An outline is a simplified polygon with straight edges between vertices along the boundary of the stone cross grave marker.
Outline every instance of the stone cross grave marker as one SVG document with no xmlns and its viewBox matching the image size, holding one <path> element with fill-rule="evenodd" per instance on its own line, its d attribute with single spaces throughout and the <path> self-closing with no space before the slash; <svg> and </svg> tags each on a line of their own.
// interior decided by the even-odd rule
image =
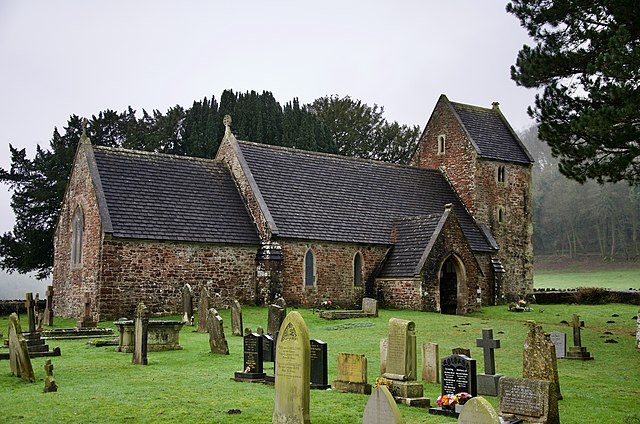
<svg viewBox="0 0 640 424">
<path fill-rule="evenodd" d="M 311 339 L 310 342 L 310 380 L 311 388 L 323 390 L 331 388 L 331 385 L 328 384 L 328 368 L 327 347 L 327 343 L 320 340 Z"/>
<path fill-rule="evenodd" d="M 303 318 L 297 311 L 293 311 L 285 317 L 278 335 L 275 369 L 275 397 L 272 424 L 288 424 L 297 423 L 306 424 L 310 423 L 309 409 L 310 393 L 310 342 L 308 330 Z"/>
<path fill-rule="evenodd" d="M 477 347 L 482 347 L 484 352 L 484 367 L 485 373 L 477 375 L 478 389 L 478 394 L 482 395 L 497 396 L 498 394 L 498 385 L 499 379 L 504 375 L 495 373 L 495 362 L 494 349 L 500 348 L 500 340 L 493 340 L 493 329 L 482 329 L 482 339 L 476 339 Z"/>
<path fill-rule="evenodd" d="M 385 385 L 379 385 L 373 392 L 368 401 L 365 407 L 362 423 L 365 424 L 401 424 L 403 421 L 400 411 L 393 397 Z"/>
<path fill-rule="evenodd" d="M 201 290 L 199 299 L 198 300 L 198 321 L 197 332 L 207 332 L 207 318 L 209 307 L 209 294 L 207 288 L 203 287 Z"/>
<path fill-rule="evenodd" d="M 183 321 L 186 322 L 186 325 L 193 325 L 193 292 L 191 287 L 188 283 L 183 286 L 182 293 L 182 301 L 183 317 Z"/>
<path fill-rule="evenodd" d="M 252 381 L 252 382 L 264 380 L 265 374 L 263 371 L 263 336 L 256 333 L 247 334 L 243 339 L 244 354 L 243 371 L 234 373 L 234 379 L 237 381 Z"/>
<path fill-rule="evenodd" d="M 441 394 L 456 394 L 460 392 L 467 392 L 473 396 L 477 396 L 476 360 L 463 355 L 453 354 L 442 359 L 441 371 L 442 387 Z"/>
<path fill-rule="evenodd" d="M 132 364 L 144 365 L 148 365 L 148 359 L 147 357 L 149 312 L 144 303 L 140 302 L 136 309 L 136 316 L 134 324 L 134 350 L 132 360 Z"/>
<path fill-rule="evenodd" d="M 84 313 L 80 320 L 77 323 L 77 328 L 81 329 L 84 328 L 95 328 L 97 324 L 93 319 L 91 313 L 91 295 L 89 292 L 85 292 L 83 296 Z"/>
<path fill-rule="evenodd" d="M 498 404 L 499 414 L 505 418 L 512 418 L 524 420 L 530 423 L 536 423 L 559 424 L 558 397 L 554 383 L 548 380 L 539 380 L 508 377 L 504 376 L 500 381 Z"/>
<path fill-rule="evenodd" d="M 551 342 L 554 344 L 557 358 L 565 358 L 566 354 L 566 333 L 562 332 L 549 332 Z"/>
<path fill-rule="evenodd" d="M 268 305 L 268 313 L 267 334 L 272 335 L 276 332 L 279 331 L 284 320 L 286 315 L 286 309 L 280 306 L 274 304 Z"/>
<path fill-rule="evenodd" d="M 530 320 L 526 322 L 529 327 L 529 331 L 524 343 L 523 354 L 523 378 L 552 381 L 556 385 L 555 392 L 558 396 L 558 399 L 562 399 L 560 389 L 557 365 L 557 359 L 554 345 L 551 341 L 549 335 L 544 333 L 542 327 L 534 322 Z"/>
<path fill-rule="evenodd" d="M 224 334 L 223 321 L 215 308 L 210 308 L 207 315 L 206 326 L 209 333 L 209 338 L 210 352 L 212 353 L 228 355 L 229 351 L 228 344 Z"/>
<path fill-rule="evenodd" d="M 343 392 L 347 392 L 365 394 L 371 394 L 371 385 L 367 383 L 367 360 L 366 355 L 346 353 L 338 353 L 337 362 L 336 378 L 332 384 L 334 389 Z"/>
<path fill-rule="evenodd" d="M 493 407 L 487 400 L 480 396 L 468 400 L 464 405 L 458 419 L 458 424 L 500 424 L 501 422 L 499 415 Z"/>
<path fill-rule="evenodd" d="M 46 376 L 45 379 L 45 383 L 43 391 L 44 393 L 53 392 L 57 392 L 58 387 L 55 381 L 53 374 L 53 366 L 50 359 L 48 359 L 44 367 Z"/>
<path fill-rule="evenodd" d="M 25 305 L 28 318 L 29 333 L 36 333 L 36 304 L 33 297 L 32 293 L 28 292 L 26 295 Z"/>
<path fill-rule="evenodd" d="M 434 383 L 439 383 L 440 379 L 439 370 L 440 372 L 439 349 L 438 344 L 434 343 L 424 342 L 422 348 L 422 381 Z"/>
<path fill-rule="evenodd" d="M 232 336 L 243 336 L 242 310 L 242 308 L 238 300 L 234 299 L 231 303 L 231 316 L 232 332 Z"/>
<path fill-rule="evenodd" d="M 18 317 L 16 313 L 12 313 L 9 318 L 8 338 L 10 366 L 11 373 L 17 377 L 19 377 L 28 382 L 35 382 L 35 378 L 28 350 L 27 344 L 22 332 Z"/>
<path fill-rule="evenodd" d="M 53 292 L 54 294 L 53 286 L 49 285 L 46 291 L 46 303 L 44 313 L 44 326 L 54 326 L 54 320 L 53 303 L 52 305 L 53 299 Z"/>
<path fill-rule="evenodd" d="M 570 346 L 568 351 L 566 355 L 566 359 L 591 360 L 593 358 L 587 350 L 585 346 L 584 348 L 581 343 L 581 332 L 580 328 L 584 326 L 584 321 L 580 321 L 579 316 L 574 313 L 572 321 L 573 333 L 574 346 Z"/>
</svg>

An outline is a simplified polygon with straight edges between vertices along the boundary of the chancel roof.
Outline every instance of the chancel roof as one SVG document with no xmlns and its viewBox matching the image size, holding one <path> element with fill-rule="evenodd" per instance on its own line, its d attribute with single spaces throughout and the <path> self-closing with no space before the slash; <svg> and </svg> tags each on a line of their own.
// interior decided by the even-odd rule
<svg viewBox="0 0 640 424">
<path fill-rule="evenodd" d="M 259 239 L 255 227 L 237 190 L 234 182 L 225 164 L 219 161 L 92 146 L 97 173 L 94 177 L 99 199 L 103 198 L 101 211 L 106 231 L 117 237 L 129 238 L 216 243 L 259 244 Z"/>
</svg>

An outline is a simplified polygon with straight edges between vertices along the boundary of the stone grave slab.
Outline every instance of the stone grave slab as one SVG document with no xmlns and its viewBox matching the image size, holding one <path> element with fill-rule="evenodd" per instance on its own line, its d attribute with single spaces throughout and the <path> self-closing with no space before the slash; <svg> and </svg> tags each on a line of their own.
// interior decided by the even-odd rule
<svg viewBox="0 0 640 424">
<path fill-rule="evenodd" d="M 482 339 L 476 339 L 476 345 L 483 348 L 484 356 L 484 365 L 485 373 L 477 375 L 478 394 L 483 395 L 494 396 L 498 396 L 498 387 L 499 379 L 504 375 L 495 373 L 495 362 L 494 349 L 500 348 L 500 340 L 493 340 L 493 329 L 482 329 Z"/>
<path fill-rule="evenodd" d="M 368 401 L 365 407 L 362 423 L 365 424 L 401 424 L 403 421 L 400 411 L 393 397 L 385 385 L 379 385 L 373 392 Z"/>
<path fill-rule="evenodd" d="M 206 287 L 202 287 L 198 301 L 198 319 L 197 332 L 207 332 L 207 319 L 209 307 L 209 293 Z"/>
<path fill-rule="evenodd" d="M 562 332 L 551 332 L 549 334 L 551 342 L 553 343 L 555 347 L 556 357 L 560 359 L 561 358 L 565 358 L 566 354 L 566 333 Z"/>
<path fill-rule="evenodd" d="M 310 339 L 310 379 L 311 389 L 327 390 L 332 387 L 328 383 L 328 371 L 327 348 L 327 343 L 320 340 Z"/>
<path fill-rule="evenodd" d="M 223 321 L 215 308 L 209 308 L 207 316 L 207 329 L 209 333 L 209 337 L 210 353 L 228 355 L 229 351 L 228 344 L 224 334 Z"/>
<path fill-rule="evenodd" d="M 487 400 L 480 396 L 469 399 L 463 406 L 458 419 L 458 423 L 467 424 L 500 424 L 501 422 L 499 415 L 493 407 Z"/>
<path fill-rule="evenodd" d="M 546 380 L 554 382 L 558 399 L 562 399 L 560 388 L 557 366 L 557 359 L 554 345 L 551 341 L 549 335 L 544 333 L 542 327 L 529 319 L 527 323 L 529 330 L 524 342 L 523 353 L 523 378 L 538 380 Z"/>
<path fill-rule="evenodd" d="M 275 396 L 272 424 L 288 424 L 297 423 L 306 424 L 310 423 L 309 409 L 310 393 L 310 342 L 308 329 L 302 317 L 297 311 L 293 311 L 285 317 L 278 335 L 275 369 Z"/>
<path fill-rule="evenodd" d="M 371 385 L 367 383 L 367 360 L 366 355 L 346 353 L 338 353 L 337 362 L 336 379 L 332 383 L 334 389 L 343 392 L 347 392 L 365 394 L 371 394 Z"/>
<path fill-rule="evenodd" d="M 182 321 L 166 320 L 148 320 L 147 327 L 147 352 L 153 352 L 173 350 L 181 350 L 179 338 L 180 332 L 182 328 L 186 323 Z M 135 324 L 134 320 L 121 319 L 112 323 L 119 329 L 118 346 L 115 351 L 127 353 L 133 352 L 134 348 L 134 332 Z M 102 337 L 113 334 L 110 330 L 109 332 L 96 332 Z M 87 334 L 81 337 L 98 337 L 97 335 L 91 336 L 87 328 Z"/>
<path fill-rule="evenodd" d="M 231 318 L 232 336 L 243 336 L 242 310 L 241 306 L 238 300 L 233 300 L 231 303 Z"/>
<path fill-rule="evenodd" d="M 435 343 L 424 342 L 422 346 L 422 381 L 434 383 L 440 383 L 440 375 L 439 346 Z"/>
<path fill-rule="evenodd" d="M 578 315 L 574 314 L 572 320 L 574 346 L 570 346 L 566 354 L 566 359 L 588 360 L 592 360 L 593 358 L 587 350 L 586 347 L 583 347 L 581 341 L 581 332 L 580 328 L 584 326 L 584 321 L 580 321 Z"/>
<path fill-rule="evenodd" d="M 262 382 L 266 375 L 263 371 L 263 336 L 256 333 L 252 333 L 245 336 L 243 340 L 244 352 L 244 366 L 243 371 L 234 373 L 234 379 L 237 381 Z"/>
<path fill-rule="evenodd" d="M 147 350 L 148 328 L 149 312 L 146 306 L 141 301 L 136 308 L 136 315 L 134 327 L 134 350 L 132 360 L 132 364 L 144 365 L 148 365 Z"/>
<path fill-rule="evenodd" d="M 35 378 L 27 346 L 26 340 L 24 339 L 20 324 L 16 313 L 12 313 L 9 318 L 8 336 L 9 346 L 9 356 L 11 373 L 17 377 L 29 382 L 35 382 Z"/>
<path fill-rule="evenodd" d="M 362 309 L 358 310 L 334 310 L 320 311 L 319 317 L 328 320 L 336 320 L 357 318 L 378 317 L 377 300 L 369 298 L 363 298 Z"/>
<path fill-rule="evenodd" d="M 193 325 L 193 292 L 191 287 L 188 283 L 183 286 L 182 293 L 182 301 L 183 317 L 183 321 L 188 325 Z"/>
<path fill-rule="evenodd" d="M 507 418 L 514 418 L 524 420 L 530 423 L 536 423 L 559 424 L 558 397 L 554 383 L 548 380 L 538 380 L 523 378 L 503 377 L 500 381 L 498 404 L 498 411 L 501 416 Z"/>
</svg>

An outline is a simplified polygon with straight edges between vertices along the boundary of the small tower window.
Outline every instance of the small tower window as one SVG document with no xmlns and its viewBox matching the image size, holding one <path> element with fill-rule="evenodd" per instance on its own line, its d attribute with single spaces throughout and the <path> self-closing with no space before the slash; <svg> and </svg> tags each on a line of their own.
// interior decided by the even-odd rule
<svg viewBox="0 0 640 424">
<path fill-rule="evenodd" d="M 439 155 L 443 155 L 445 154 L 446 142 L 446 137 L 444 134 L 440 134 L 437 139 L 437 154 Z"/>
<path fill-rule="evenodd" d="M 497 210 L 497 221 L 499 224 L 503 224 L 505 220 L 505 211 L 503 207 L 501 205 Z"/>
<path fill-rule="evenodd" d="M 362 285 L 362 281 L 363 273 L 362 267 L 363 263 L 362 256 L 359 251 L 355 256 L 354 259 L 353 263 L 354 281 L 354 286 L 358 287 Z"/>
<path fill-rule="evenodd" d="M 308 249 L 305 255 L 304 260 L 304 287 L 315 287 L 316 278 L 315 261 L 315 256 L 312 250 Z"/>
<path fill-rule="evenodd" d="M 82 249 L 83 239 L 84 221 L 82 209 L 78 207 L 75 212 L 72 222 L 72 227 L 71 231 L 72 235 L 71 240 L 71 259 L 72 265 L 80 265 L 82 262 Z"/>
<path fill-rule="evenodd" d="M 506 179 L 506 171 L 505 166 L 498 166 L 497 171 L 497 182 L 500 183 L 505 183 Z"/>
</svg>

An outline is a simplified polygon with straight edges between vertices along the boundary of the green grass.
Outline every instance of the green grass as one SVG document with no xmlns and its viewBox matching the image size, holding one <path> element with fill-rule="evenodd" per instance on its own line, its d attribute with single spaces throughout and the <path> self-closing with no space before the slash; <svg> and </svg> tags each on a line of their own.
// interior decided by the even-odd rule
<svg viewBox="0 0 640 424">
<path fill-rule="evenodd" d="M 42 394 L 45 358 L 33 358 L 37 382 L 32 385 L 10 375 L 9 361 L 0 361 L 0 422 L 74 422 L 149 423 L 153 422 L 212 423 L 270 423 L 275 389 L 269 385 L 232 382 L 233 372 L 242 369 L 242 338 L 231 337 L 229 310 L 221 310 L 231 354 L 224 356 L 208 354 L 208 334 L 193 333 L 191 327 L 185 327 L 181 334 L 182 351 L 149 353 L 149 366 L 131 365 L 131 354 L 116 353 L 113 347 L 91 347 L 84 341 L 54 341 L 49 345 L 62 347 L 62 357 L 52 358 L 59 392 Z M 560 385 L 564 399 L 559 403 L 562 423 L 640 423 L 640 353 L 634 349 L 635 322 L 631 319 L 638 311 L 638 306 L 612 304 L 591 306 L 569 305 L 545 305 L 527 313 L 509 313 L 504 306 L 486 308 L 469 316 L 448 316 L 424 312 L 382 310 L 378 318 L 325 322 L 308 310 L 300 310 L 309 328 L 311 337 L 327 342 L 329 354 L 329 380 L 335 378 L 337 352 L 363 353 L 368 356 L 370 384 L 379 376 L 379 340 L 387 334 L 389 317 L 415 320 L 419 345 L 426 341 L 439 343 L 441 358 L 454 347 L 471 347 L 472 356 L 477 359 L 479 373 L 483 370 L 481 349 L 475 347 L 475 339 L 480 337 L 482 328 L 494 328 L 494 337 L 501 339 L 501 348 L 496 351 L 497 372 L 512 376 L 522 376 L 522 347 L 526 332 L 525 320 L 534 319 L 543 324 L 545 331 L 566 331 L 571 341 L 569 327 L 559 322 L 570 319 L 572 313 L 579 313 L 586 323 L 582 340 L 596 360 L 586 362 L 565 360 L 559 362 Z M 313 423 L 360 423 L 368 396 L 330 391 L 311 391 L 310 415 Z M 400 409 L 406 423 L 446 423 L 451 419 L 428 415 L 425 410 L 401 405 Z M 243 307 L 244 325 L 255 329 L 259 324 L 266 328 L 267 312 L 265 308 Z M 434 402 L 440 391 L 439 384 L 424 383 L 425 395 Z M 57 319 L 56 327 L 73 327 L 74 321 Z M 6 331 L 8 319 L 0 316 L 0 330 Z M 240 409 L 242 414 L 228 415 L 229 409 Z M 367 323 L 371 325 L 335 326 L 350 323 Z M 617 340 L 617 344 L 603 343 L 608 339 Z M 487 399 L 496 406 L 496 398 Z"/>
<path fill-rule="evenodd" d="M 640 289 L 640 268 L 636 269 L 626 269 L 606 271 L 577 272 L 573 271 L 541 270 L 536 270 L 534 278 L 534 288 L 540 288 L 571 289 L 581 287 L 597 287 L 624 290 L 631 288 L 636 289 Z"/>
</svg>

